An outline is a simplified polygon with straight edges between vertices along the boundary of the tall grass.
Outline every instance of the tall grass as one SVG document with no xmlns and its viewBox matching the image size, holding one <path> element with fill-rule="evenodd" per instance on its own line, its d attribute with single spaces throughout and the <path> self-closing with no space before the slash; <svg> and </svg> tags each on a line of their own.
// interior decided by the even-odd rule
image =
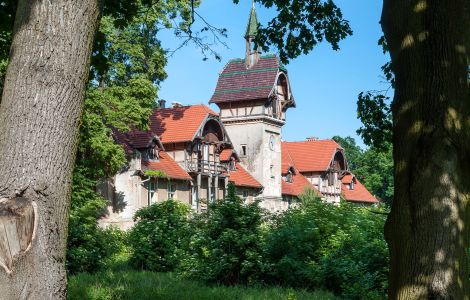
<svg viewBox="0 0 470 300">
<path fill-rule="evenodd" d="M 123 270 L 119 271 L 111 270 L 94 274 L 82 273 L 69 278 L 68 299 L 73 300 L 93 300 L 156 299 L 174 300 L 195 299 L 226 300 L 230 299 L 251 300 L 281 300 L 322 299 L 329 300 L 338 299 L 331 294 L 323 291 L 311 292 L 275 287 L 267 288 L 262 287 L 258 288 L 238 286 L 227 287 L 223 286 L 210 286 L 194 281 L 183 280 L 170 273 L 158 273 L 143 271 Z"/>
</svg>

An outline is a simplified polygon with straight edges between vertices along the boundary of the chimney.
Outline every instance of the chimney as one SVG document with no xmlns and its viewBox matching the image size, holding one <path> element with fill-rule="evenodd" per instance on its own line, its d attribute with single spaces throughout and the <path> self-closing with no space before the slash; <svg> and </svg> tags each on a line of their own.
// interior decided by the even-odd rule
<svg viewBox="0 0 470 300">
<path fill-rule="evenodd" d="M 309 141 L 316 141 L 320 139 L 318 137 L 310 136 L 312 137 L 307 137 L 306 140 Z"/>
<path fill-rule="evenodd" d="M 166 102 L 166 100 L 162 99 L 158 100 L 159 109 L 160 108 L 165 108 Z"/>
</svg>

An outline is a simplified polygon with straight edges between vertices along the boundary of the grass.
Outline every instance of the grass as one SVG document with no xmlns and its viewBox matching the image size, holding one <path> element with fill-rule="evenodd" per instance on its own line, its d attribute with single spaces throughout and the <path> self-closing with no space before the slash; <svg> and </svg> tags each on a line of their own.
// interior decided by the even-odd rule
<svg viewBox="0 0 470 300">
<path fill-rule="evenodd" d="M 81 273 L 70 277 L 68 287 L 68 300 L 118 300 L 137 299 L 141 300 L 150 299 L 181 300 L 197 300 L 201 299 L 220 300 L 294 300 L 313 299 L 338 300 L 333 294 L 322 291 L 311 292 L 278 287 L 252 287 L 234 286 L 230 287 L 222 286 L 209 286 L 199 282 L 182 279 L 171 273 L 159 273 L 144 271 L 138 271 L 130 269 L 127 264 L 127 257 L 121 256 L 112 264 L 108 270 L 93 274 Z"/>
<path fill-rule="evenodd" d="M 157 273 L 142 271 L 110 271 L 112 270 L 93 274 L 88 274 L 84 273 L 73 276 L 69 279 L 69 299 L 111 300 L 126 299 L 163 299 L 168 300 L 197 299 L 226 300 L 230 299 L 251 300 L 278 300 L 324 299 L 328 300 L 338 299 L 331 294 L 323 291 L 313 292 L 301 291 L 290 289 L 276 287 L 272 288 L 250 288 L 239 286 L 230 287 L 218 286 L 209 286 L 193 281 L 183 280 L 170 273 Z"/>
</svg>

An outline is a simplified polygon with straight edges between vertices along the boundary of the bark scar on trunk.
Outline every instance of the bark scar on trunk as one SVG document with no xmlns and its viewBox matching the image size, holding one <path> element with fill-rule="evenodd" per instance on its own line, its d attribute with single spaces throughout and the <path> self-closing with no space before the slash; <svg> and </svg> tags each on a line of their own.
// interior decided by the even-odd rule
<svg viewBox="0 0 470 300">
<path fill-rule="evenodd" d="M 35 238 L 37 226 L 37 206 L 35 202 L 23 197 L 15 197 L 8 199 L 6 198 L 0 199 L 0 265 L 5 270 L 7 274 L 11 274 L 14 265 L 17 260 L 30 249 Z"/>
</svg>

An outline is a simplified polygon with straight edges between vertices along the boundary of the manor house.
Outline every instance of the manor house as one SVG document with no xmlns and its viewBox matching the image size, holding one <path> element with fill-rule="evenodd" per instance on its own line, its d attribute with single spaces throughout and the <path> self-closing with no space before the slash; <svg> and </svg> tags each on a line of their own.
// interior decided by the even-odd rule
<svg viewBox="0 0 470 300">
<path fill-rule="evenodd" d="M 373 204 L 379 202 L 349 171 L 345 152 L 335 141 L 310 138 L 304 141 L 288 142 L 282 139 L 281 131 L 286 122 L 287 111 L 296 107 L 286 68 L 276 55 L 262 55 L 252 46 L 257 26 L 256 11 L 252 8 L 245 36 L 246 42 L 246 53 L 244 58 L 230 60 L 221 72 L 214 92 L 208 103 L 218 105 L 219 113 L 204 105 L 184 106 L 176 102 L 167 108 L 164 100 L 159 101 L 159 108 L 155 109 L 150 117 L 150 129 L 146 131 L 132 130 L 128 132 L 113 131 L 114 138 L 124 149 L 128 157 L 128 166 L 110 179 L 101 183 L 99 189 L 103 196 L 110 200 L 107 214 L 102 220 L 102 224 L 116 224 L 123 228 L 128 228 L 133 225 L 132 217 L 138 208 L 169 199 L 177 199 L 189 204 L 196 211 L 206 210 L 207 203 L 225 197 L 229 182 L 234 183 L 238 195 L 247 201 L 260 200 L 260 206 L 272 211 L 284 210 L 301 194 L 309 189 L 327 202 L 339 204 L 340 198 L 360 204 Z"/>
</svg>

